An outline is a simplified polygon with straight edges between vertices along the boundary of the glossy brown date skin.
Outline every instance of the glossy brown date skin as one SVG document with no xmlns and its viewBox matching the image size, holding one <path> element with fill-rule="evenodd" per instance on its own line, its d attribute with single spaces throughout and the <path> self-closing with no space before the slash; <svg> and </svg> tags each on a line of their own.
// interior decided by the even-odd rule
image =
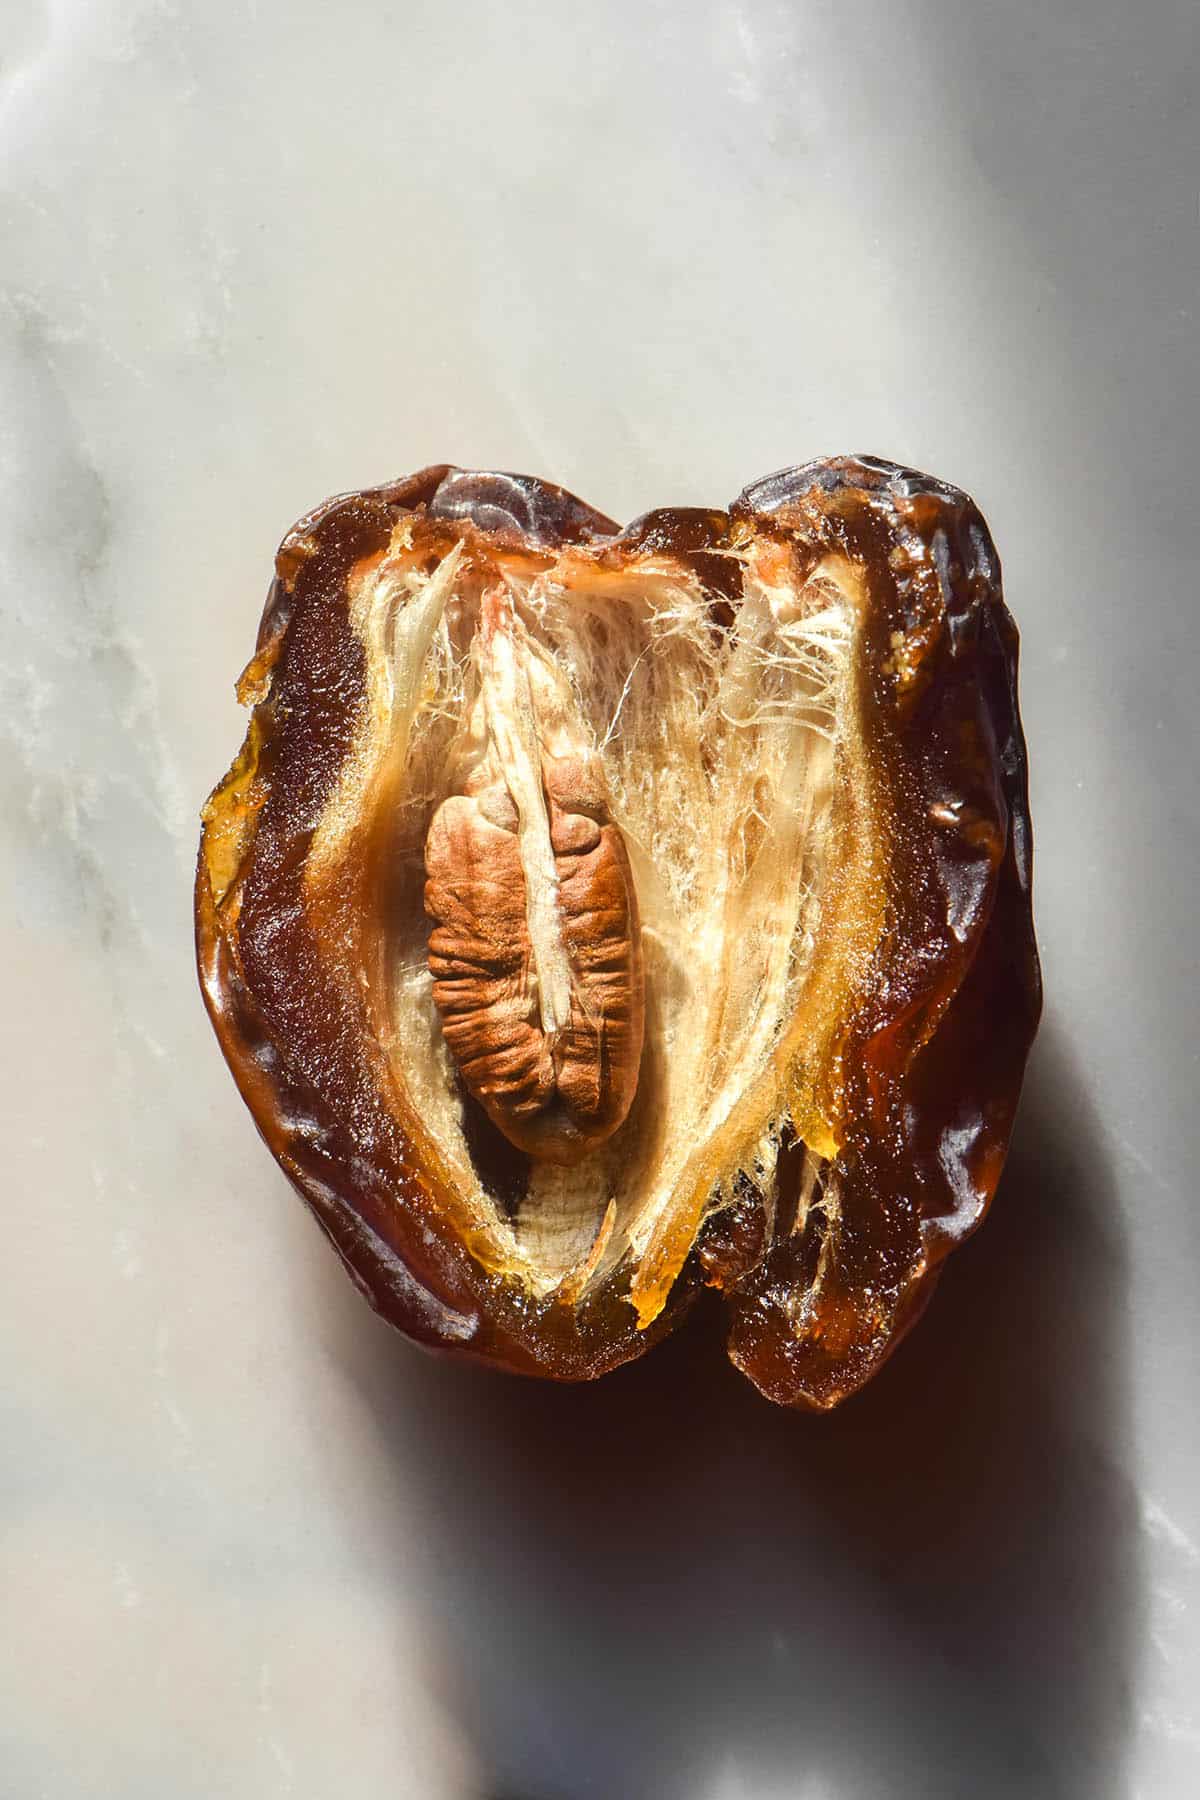
<svg viewBox="0 0 1200 1800">
<path fill-rule="evenodd" d="M 243 694 L 257 703 L 246 747 L 208 806 L 195 895 L 201 984 L 224 1053 L 263 1135 L 374 1307 L 415 1339 L 529 1373 L 570 1380 L 596 1376 L 639 1354 L 675 1323 L 704 1282 L 726 1295 L 731 1358 L 767 1396 L 784 1404 L 827 1409 L 868 1380 L 926 1304 L 947 1252 L 983 1219 L 1000 1175 L 1041 994 L 1030 907 L 1030 839 L 1023 740 L 1016 703 L 1016 634 L 1000 596 L 998 561 L 985 525 L 968 497 L 929 478 L 873 459 L 840 459 L 787 471 L 750 486 L 726 512 L 675 510 L 648 514 L 623 531 L 561 490 L 530 478 L 433 468 L 395 484 L 329 501 L 285 538 Z M 306 906 L 303 867 L 314 829 L 350 753 L 366 675 L 348 599 L 353 570 L 382 552 L 407 511 L 518 549 L 587 544 L 617 564 L 641 554 L 672 557 L 736 599 L 730 548 L 755 531 L 849 559 L 861 573 L 866 599 L 864 688 L 873 724 L 869 754 L 904 814 L 892 836 L 886 962 L 846 1023 L 847 1127 L 829 1168 L 840 1197 L 837 1229 L 792 1231 L 785 1192 L 770 1233 L 728 1211 L 704 1226 L 654 1323 L 639 1330 L 622 1268 L 601 1285 L 536 1299 L 476 1255 L 460 1209 L 391 1103 L 365 1006 L 327 981 L 323 927 Z M 781 1186 L 798 1179 L 796 1159 L 785 1158 Z"/>
</svg>

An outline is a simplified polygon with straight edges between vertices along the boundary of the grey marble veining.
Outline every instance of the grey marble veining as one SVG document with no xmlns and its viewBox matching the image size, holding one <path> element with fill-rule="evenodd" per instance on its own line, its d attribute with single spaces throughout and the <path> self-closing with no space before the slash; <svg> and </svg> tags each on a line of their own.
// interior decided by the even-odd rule
<svg viewBox="0 0 1200 1800">
<path fill-rule="evenodd" d="M 892 1800 L 1186 1800 L 1200 1788 L 1200 1452 L 1197 1445 L 1196 779 L 1197 141 L 1200 29 L 1184 0 L 834 6 L 821 0 L 415 6 L 15 0 L 1 37 L 0 802 L 5 1190 L 0 1457 L 0 1791 L 50 1800 L 320 1800 L 341 1790 L 392 1800 Z M 212 1042 L 191 974 L 190 884 L 199 806 L 241 738 L 231 682 L 249 653 L 276 540 L 320 497 L 444 458 L 541 472 L 621 518 L 666 503 L 719 503 L 774 466 L 855 449 L 925 467 L 971 490 L 994 527 L 1022 640 L 1048 1008 L 1010 1168 L 991 1223 L 951 1268 L 929 1318 L 869 1393 L 829 1421 L 794 1419 L 762 1404 L 695 1333 L 588 1391 L 546 1389 L 426 1360 L 367 1314 L 261 1146 Z"/>
</svg>

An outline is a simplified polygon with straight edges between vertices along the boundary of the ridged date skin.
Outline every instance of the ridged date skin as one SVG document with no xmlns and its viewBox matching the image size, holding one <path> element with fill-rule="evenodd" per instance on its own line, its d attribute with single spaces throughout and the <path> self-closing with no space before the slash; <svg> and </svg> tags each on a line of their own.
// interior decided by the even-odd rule
<svg viewBox="0 0 1200 1800">
<path fill-rule="evenodd" d="M 723 1292 L 732 1361 L 773 1401 L 823 1411 L 863 1386 L 927 1303 L 947 1254 L 983 1220 L 1000 1176 L 1041 997 L 1031 913 L 1031 840 L 1016 682 L 1017 636 L 1001 596 L 998 558 L 981 515 L 965 494 L 916 472 L 864 456 L 808 464 L 753 483 L 726 511 L 675 509 L 649 514 L 623 529 L 562 490 L 530 477 L 433 467 L 393 484 L 335 498 L 302 519 L 284 540 L 243 693 L 255 706 L 245 746 L 206 807 L 195 894 L 200 984 L 223 1052 L 263 1136 L 372 1305 L 415 1340 L 525 1373 L 569 1381 L 595 1377 L 641 1354 L 677 1323 L 704 1283 Z M 644 555 L 671 559 L 709 584 L 718 631 L 738 608 L 738 558 L 748 540 L 765 539 L 814 563 L 828 555 L 850 560 L 861 584 L 860 686 L 869 778 L 885 796 L 893 826 L 886 869 L 887 933 L 842 1032 L 847 1127 L 827 1168 L 838 1215 L 794 1229 L 798 1156 L 785 1155 L 773 1225 L 748 1201 L 708 1220 L 652 1325 L 638 1329 L 624 1264 L 582 1290 L 534 1295 L 478 1255 L 455 1192 L 422 1149 L 421 1120 L 399 1110 L 383 1068 L 369 996 L 357 976 L 371 956 L 355 911 L 312 907 L 305 875 L 316 826 L 352 759 L 368 692 L 366 660 L 351 601 L 355 571 L 386 553 L 398 526 L 411 517 L 445 532 L 447 548 L 465 534 L 518 553 L 582 546 L 615 570 Z M 496 997 L 522 953 L 516 881 L 503 879 L 503 946 L 482 953 L 479 875 L 507 852 L 458 801 L 449 800 L 428 848 L 433 970 L 445 1033 L 462 1032 L 455 1058 L 485 1104 L 494 1072 L 514 1049 L 523 1072 L 508 1128 L 530 1097 L 551 1092 L 538 1044 L 494 1034 Z M 555 845 L 564 896 L 577 878 L 597 892 L 627 881 L 589 973 L 625 995 L 623 1079 L 634 1078 L 633 891 L 616 848 L 579 848 L 568 807 Z M 555 1071 L 554 1101 L 584 1128 L 596 1076 Z M 455 993 L 459 960 L 470 968 L 466 995 Z M 617 1105 L 623 1082 L 611 1078 L 606 1105 Z"/>
<path fill-rule="evenodd" d="M 429 965 L 444 1036 L 466 1085 L 508 1139 L 530 1155 L 569 1164 L 609 1136 L 626 1116 L 636 1088 L 643 1036 L 644 1006 L 637 908 L 629 862 L 618 827 L 549 802 L 550 837 L 559 878 L 558 901 L 574 979 L 569 1024 L 553 1038 L 542 1029 L 529 979 L 530 950 L 524 881 L 511 802 L 503 791 L 492 791 L 489 817 L 478 795 L 451 796 L 437 811 L 426 843 L 426 911 L 435 924 L 429 940 Z"/>
</svg>

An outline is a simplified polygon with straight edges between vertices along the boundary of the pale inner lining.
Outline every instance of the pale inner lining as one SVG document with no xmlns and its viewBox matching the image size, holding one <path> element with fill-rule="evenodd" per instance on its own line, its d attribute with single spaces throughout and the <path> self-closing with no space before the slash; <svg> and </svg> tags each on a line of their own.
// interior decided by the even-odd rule
<svg viewBox="0 0 1200 1800">
<path fill-rule="evenodd" d="M 713 626 L 712 598 L 695 578 L 667 559 L 646 559 L 616 572 L 575 555 L 566 568 L 506 573 L 516 616 L 569 682 L 583 729 L 604 762 L 615 818 L 625 836 L 639 897 L 647 987 L 647 1039 L 637 1097 L 626 1121 L 608 1142 L 570 1169 L 535 1163 L 515 1214 L 484 1187 L 464 1134 L 462 1098 L 432 1000 L 422 903 L 424 842 L 434 810 L 454 787 L 454 758 L 478 687 L 473 648 L 484 582 L 456 552 L 431 574 L 395 553 L 356 598 L 357 618 L 367 646 L 372 702 L 358 780 L 383 756 L 402 759 L 391 857 L 396 901 L 388 917 L 388 1051 L 398 1084 L 440 1148 L 460 1193 L 467 1196 L 498 1258 L 537 1293 L 548 1292 L 586 1260 L 607 1217 L 609 1236 L 587 1277 L 600 1278 L 629 1250 L 639 1255 L 669 1208 L 696 1147 L 723 1131 L 739 1101 L 768 1073 L 803 999 L 821 912 L 857 616 L 850 565 L 829 558 L 799 586 L 746 555 L 741 605 L 727 630 Z M 748 1133 L 742 1115 L 725 1182 L 710 1198 L 720 1206 L 740 1168 L 770 1196 L 787 1092 L 782 1070 Z"/>
</svg>

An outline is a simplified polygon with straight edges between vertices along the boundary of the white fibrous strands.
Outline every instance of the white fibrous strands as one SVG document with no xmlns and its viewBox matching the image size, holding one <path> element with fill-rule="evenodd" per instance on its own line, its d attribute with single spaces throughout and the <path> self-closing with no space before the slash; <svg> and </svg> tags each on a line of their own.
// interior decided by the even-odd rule
<svg viewBox="0 0 1200 1800">
<path fill-rule="evenodd" d="M 504 1261 L 535 1291 L 602 1278 L 625 1255 L 668 1264 L 708 1209 L 725 1204 L 739 1177 L 769 1191 L 781 1135 L 813 1129 L 791 1100 L 823 1022 L 806 1011 L 847 752 L 855 736 L 850 669 L 857 618 L 853 570 L 832 557 L 807 576 L 745 554 L 734 605 L 673 559 L 647 556 L 614 568 L 577 550 L 561 559 L 446 556 L 433 568 L 400 545 L 360 605 L 372 653 L 391 664 L 387 683 L 375 681 L 380 729 L 404 744 L 392 851 L 399 900 L 391 910 L 389 1052 L 403 1087 Z"/>
</svg>

